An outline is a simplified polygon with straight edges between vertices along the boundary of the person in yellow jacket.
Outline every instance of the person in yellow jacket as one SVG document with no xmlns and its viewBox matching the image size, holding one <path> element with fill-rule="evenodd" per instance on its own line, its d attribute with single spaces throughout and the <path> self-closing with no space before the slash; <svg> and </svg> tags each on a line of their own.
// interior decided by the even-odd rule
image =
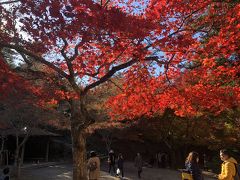
<svg viewBox="0 0 240 180">
<path fill-rule="evenodd" d="M 221 174 L 218 175 L 218 179 L 221 180 L 234 180 L 234 176 L 236 175 L 236 171 L 235 164 L 237 164 L 237 161 L 232 157 L 231 157 L 229 152 L 225 149 L 221 150 L 220 151 L 220 157 L 222 161 L 223 161 L 221 170 Z"/>
</svg>

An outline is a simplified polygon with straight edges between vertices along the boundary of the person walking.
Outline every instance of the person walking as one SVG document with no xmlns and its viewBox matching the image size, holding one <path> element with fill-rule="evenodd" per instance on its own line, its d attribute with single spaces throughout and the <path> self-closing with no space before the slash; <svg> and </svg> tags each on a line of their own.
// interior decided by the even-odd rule
<svg viewBox="0 0 240 180">
<path fill-rule="evenodd" d="M 136 169 L 137 167 L 138 175 L 139 180 L 141 177 L 143 162 L 142 158 L 140 154 L 141 153 L 137 153 L 137 156 L 135 158 L 135 164 L 134 162 Z"/>
<path fill-rule="evenodd" d="M 190 152 L 187 158 L 186 157 L 185 166 L 186 170 L 192 175 L 192 179 L 195 180 L 203 180 L 203 177 L 201 169 L 199 167 L 199 163 L 198 165 L 199 160 L 199 156 L 197 152 Z"/>
<path fill-rule="evenodd" d="M 115 154 L 113 150 L 110 150 L 108 159 L 109 169 L 109 175 L 111 173 L 111 169 L 113 169 L 114 176 L 116 174 L 115 161 L 116 161 L 115 158 L 116 160 Z"/>
<path fill-rule="evenodd" d="M 118 170 L 119 168 L 121 175 L 122 173 L 122 179 L 124 176 L 124 168 L 123 170 L 124 165 L 123 167 L 124 163 L 123 155 L 120 153 L 118 156 L 117 164 L 118 166 Z"/>
<path fill-rule="evenodd" d="M 96 152 L 92 151 L 90 153 L 90 157 L 87 163 L 87 167 L 88 171 L 89 180 L 99 180 L 100 174 L 100 160 L 98 156 L 97 158 Z"/>
<path fill-rule="evenodd" d="M 221 168 L 221 174 L 218 175 L 218 179 L 221 180 L 234 180 L 234 178 L 237 174 L 236 168 L 237 162 L 234 158 L 230 156 L 230 152 L 228 150 L 224 149 L 223 149 L 221 150 L 220 151 L 220 158 L 223 162 Z"/>
</svg>

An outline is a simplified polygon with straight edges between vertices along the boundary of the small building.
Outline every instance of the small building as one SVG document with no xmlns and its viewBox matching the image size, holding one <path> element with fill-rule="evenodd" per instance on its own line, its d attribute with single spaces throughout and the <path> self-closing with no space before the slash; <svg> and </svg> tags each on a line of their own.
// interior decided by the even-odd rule
<svg viewBox="0 0 240 180">
<path fill-rule="evenodd" d="M 10 128 L 4 128 L 1 125 L 0 130 L 0 142 L 3 144 L 2 142 L 4 141 L 4 145 L 2 149 L 0 143 L 0 166 L 3 165 L 10 165 L 14 163 L 14 155 L 17 145 L 16 146 L 17 140 L 17 136 L 18 138 L 18 144 L 20 144 L 27 135 L 28 137 L 26 141 L 26 142 L 22 147 L 21 152 L 20 150 L 21 164 L 25 162 L 48 162 L 49 160 L 49 151 L 51 147 L 51 144 L 56 142 L 51 141 L 55 138 L 59 137 L 59 135 L 39 128 L 30 128 L 27 133 L 27 129 L 21 129 L 21 130 Z"/>
</svg>

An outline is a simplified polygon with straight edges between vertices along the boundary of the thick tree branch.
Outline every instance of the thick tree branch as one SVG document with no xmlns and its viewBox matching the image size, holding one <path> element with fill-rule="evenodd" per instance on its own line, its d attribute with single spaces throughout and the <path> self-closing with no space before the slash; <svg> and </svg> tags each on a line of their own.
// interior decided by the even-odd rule
<svg viewBox="0 0 240 180">
<path fill-rule="evenodd" d="M 135 58 L 136 59 L 133 59 L 127 62 L 114 67 L 107 73 L 101 78 L 97 81 L 85 87 L 85 88 L 82 94 L 83 94 L 83 95 L 87 93 L 87 91 L 105 82 L 110 78 L 117 72 L 126 68 L 136 63 L 137 62 L 139 61 Z"/>
<path fill-rule="evenodd" d="M 65 61 L 66 61 L 70 75 L 69 77 L 70 79 L 74 79 L 74 70 L 72 64 L 70 60 L 67 56 L 65 52 L 66 49 L 68 45 L 68 42 L 64 39 L 63 38 L 64 44 L 64 45 L 61 51 L 62 56 L 63 56 Z"/>
<path fill-rule="evenodd" d="M 74 56 L 73 57 L 69 58 L 67 56 L 65 52 L 66 49 L 68 45 L 68 43 L 66 39 L 62 39 L 64 43 L 64 45 L 61 51 L 61 53 L 64 58 L 64 60 L 65 60 L 69 71 L 69 75 L 68 78 L 67 78 L 69 82 L 72 86 L 75 91 L 79 94 L 80 94 L 82 90 L 80 88 L 76 83 L 75 80 L 75 75 L 73 66 L 72 61 L 76 58 L 74 57 L 75 55 L 77 58 L 78 52 L 78 47 L 77 47 L 80 43 L 75 47 L 75 52 Z M 77 53 L 76 51 L 77 48 Z"/>
<path fill-rule="evenodd" d="M 114 67 L 109 71 L 101 78 L 97 81 L 85 87 L 85 88 L 82 93 L 83 95 L 87 93 L 87 91 L 105 82 L 111 78 L 115 73 L 128 67 L 129 67 L 137 62 L 138 62 L 137 58 L 135 58 L 127 62 Z M 157 60 L 158 57 L 156 56 L 152 56 L 154 57 L 146 57 L 145 60 L 148 61 L 153 61 Z"/>
<path fill-rule="evenodd" d="M 0 2 L 0 5 L 7 5 L 8 4 L 20 2 L 22 0 L 14 0 L 10 1 Z"/>
<path fill-rule="evenodd" d="M 25 54 L 21 52 L 19 52 L 22 57 L 24 61 L 28 66 L 29 67 L 31 67 L 33 65 L 31 61 L 29 61 Z"/>
<path fill-rule="evenodd" d="M 72 61 L 75 60 L 78 55 L 79 55 L 79 51 L 78 50 L 79 48 L 82 44 L 84 40 L 83 40 L 77 44 L 74 49 L 74 55 L 68 60 Z"/>
<path fill-rule="evenodd" d="M 78 52 L 79 47 L 83 44 L 84 41 L 85 43 L 85 39 L 83 38 L 82 37 L 82 41 L 76 44 L 75 48 L 74 49 L 74 53 L 72 57 L 67 57 L 67 54 L 65 52 L 67 48 L 68 44 L 67 40 L 63 38 L 62 41 L 63 39 L 64 44 L 63 49 L 62 47 L 61 53 L 65 60 L 66 59 L 67 59 L 72 62 L 72 61 L 76 59 L 76 58 L 79 54 L 79 50 Z"/>
<path fill-rule="evenodd" d="M 61 54 L 64 58 L 65 60 L 69 58 L 67 56 L 65 52 L 65 51 L 68 45 L 67 41 L 64 39 L 63 38 L 64 45 L 62 49 L 61 50 Z"/>
<path fill-rule="evenodd" d="M 47 66 L 55 71 L 63 77 L 68 78 L 68 74 L 67 74 L 59 68 L 54 65 L 50 62 L 49 62 L 40 56 L 28 50 L 23 48 L 23 47 L 16 45 L 8 44 L 1 42 L 0 43 L 0 47 L 3 47 L 13 49 L 20 53 L 22 53 L 29 56 L 33 58 L 37 61 L 43 64 L 47 65 Z"/>
</svg>

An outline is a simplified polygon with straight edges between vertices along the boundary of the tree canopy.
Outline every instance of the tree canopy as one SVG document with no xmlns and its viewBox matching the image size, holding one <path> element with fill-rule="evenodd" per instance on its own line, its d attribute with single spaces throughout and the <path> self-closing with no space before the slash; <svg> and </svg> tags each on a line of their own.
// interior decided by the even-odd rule
<svg viewBox="0 0 240 180">
<path fill-rule="evenodd" d="M 86 168 L 79 163 L 85 160 L 85 143 L 84 130 L 95 121 L 88 113 L 86 98 L 90 91 L 118 75 L 121 75 L 121 86 L 118 94 L 109 100 L 108 106 L 111 110 L 110 116 L 115 119 L 133 119 L 144 116 L 152 117 L 164 113 L 166 109 L 172 109 L 177 116 L 191 117 L 203 117 L 211 115 L 217 115 L 239 108 L 240 94 L 239 80 L 240 76 L 240 65 L 239 61 L 240 55 L 240 3 L 236 0 L 174 0 L 170 1 L 164 0 L 103 0 L 23 0 L 19 1 L 5 1 L 0 3 L 0 49 L 10 49 L 16 53 L 24 63 L 31 67 L 31 61 L 39 63 L 47 73 L 39 77 L 50 83 L 59 82 L 43 94 L 42 99 L 47 99 L 53 102 L 62 98 L 69 101 L 71 108 L 71 127 L 73 139 L 74 164 L 78 167 L 74 170 L 74 179 L 86 179 Z M 40 92 L 29 84 L 19 80 L 8 66 L 7 60 L 1 55 L 0 63 L 1 67 L 1 80 L 0 92 L 10 92 L 7 88 L 11 90 L 15 87 L 21 89 L 29 89 L 35 93 Z M 42 84 L 41 89 L 48 89 Z M 49 73 L 54 75 L 49 77 Z"/>
</svg>

